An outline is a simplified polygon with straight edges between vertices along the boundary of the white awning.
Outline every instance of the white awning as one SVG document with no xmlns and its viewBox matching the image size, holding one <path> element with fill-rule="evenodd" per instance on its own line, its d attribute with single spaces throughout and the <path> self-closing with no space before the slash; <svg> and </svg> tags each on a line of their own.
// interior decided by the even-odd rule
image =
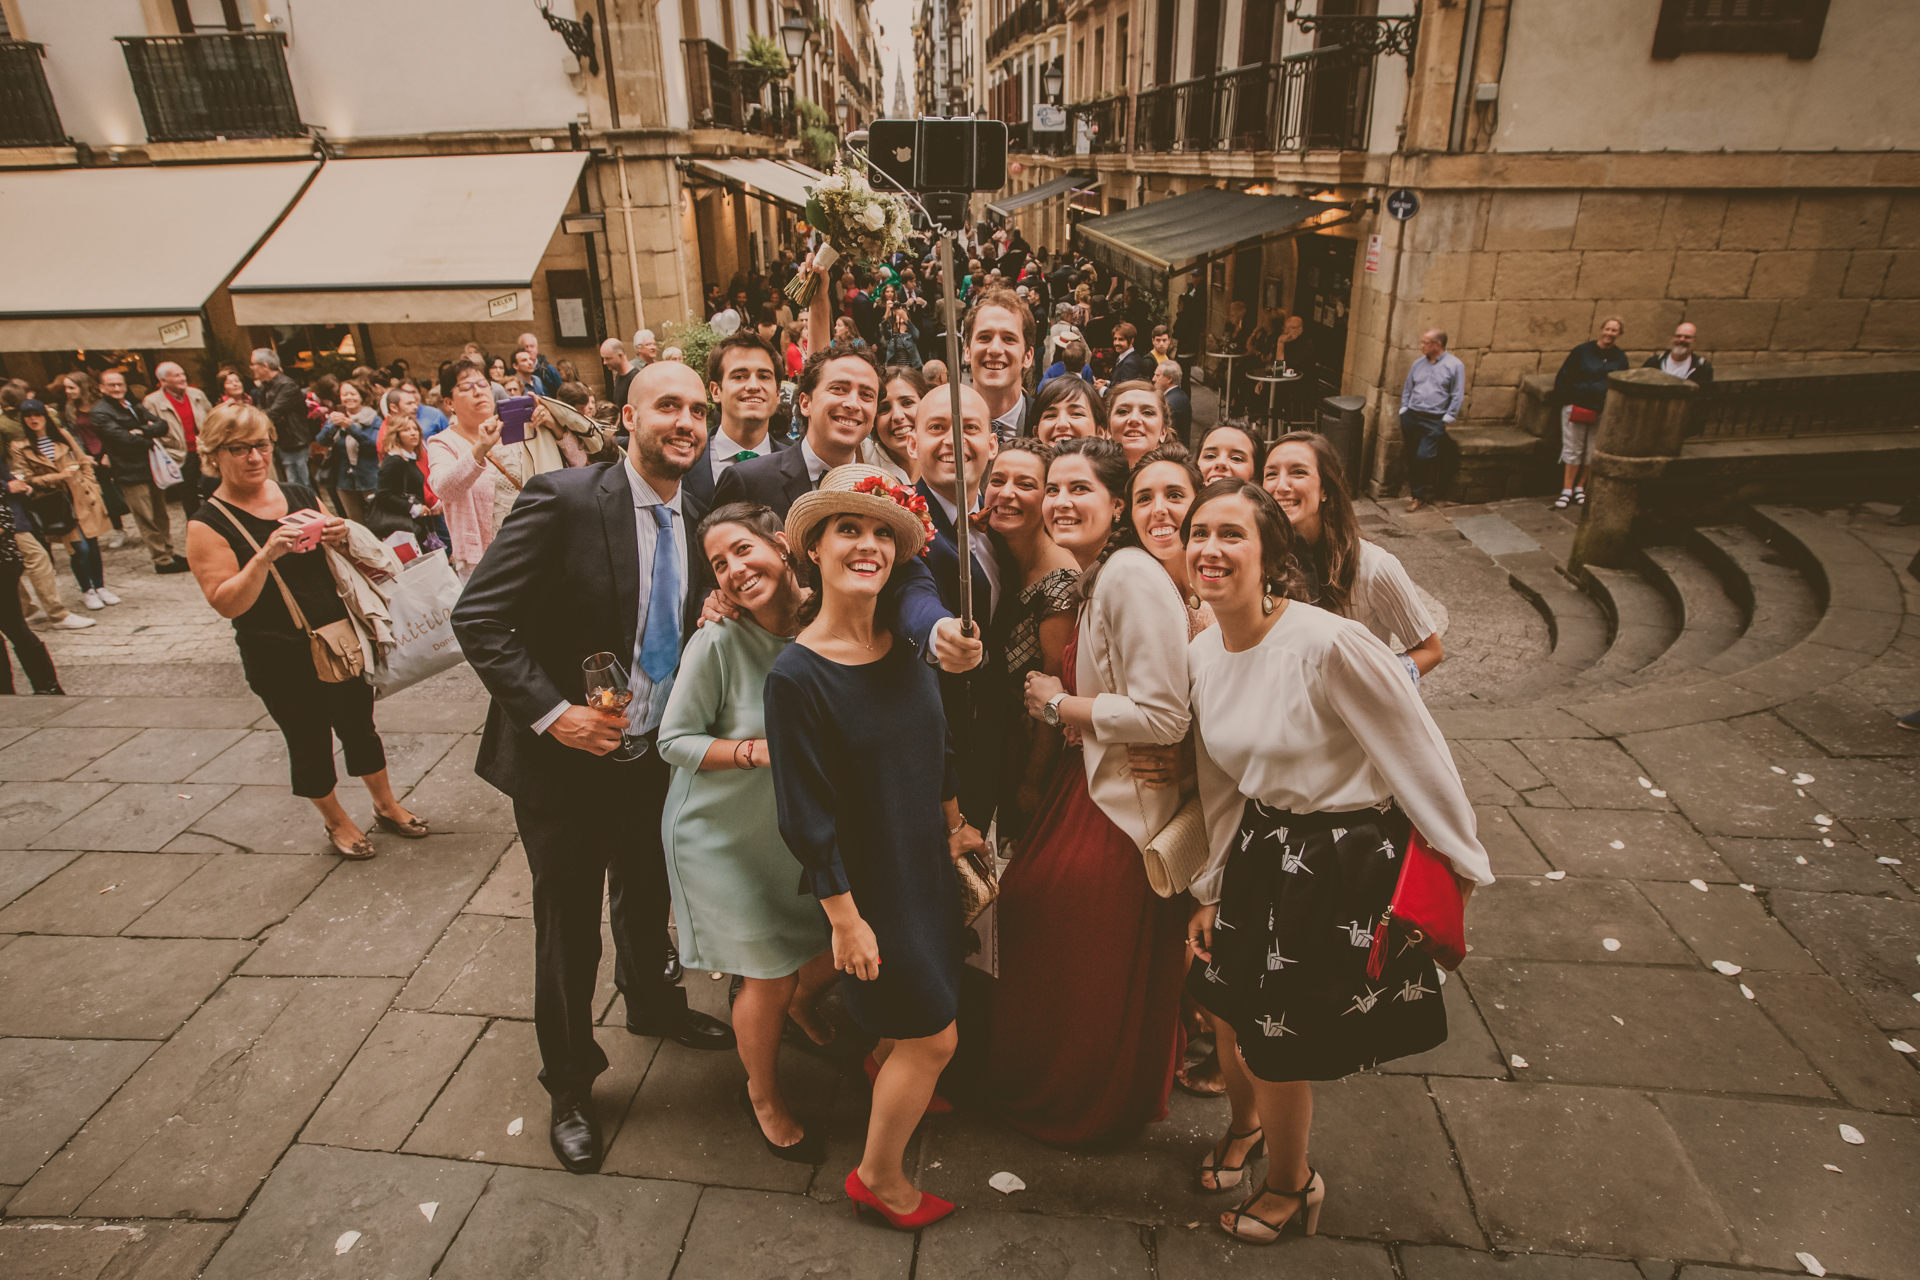
<svg viewBox="0 0 1920 1280">
<path fill-rule="evenodd" d="M 327 163 L 300 201 L 229 287 L 237 321 L 241 325 L 452 322 L 528 320 L 534 317 L 531 284 L 587 159 L 585 152 L 346 159 Z"/>
<path fill-rule="evenodd" d="M 808 199 L 806 187 L 815 186 L 827 176 L 798 163 L 761 158 L 712 158 L 700 157 L 687 161 L 691 172 L 712 182 L 735 189 L 740 189 L 797 210 L 804 210 Z"/>
<path fill-rule="evenodd" d="M 315 171 L 314 162 L 0 171 L 0 225 L 11 232 L 5 284 L 0 289 L 0 350 L 37 351 L 95 348 L 203 348 L 200 313 L 207 300 L 268 233 Z"/>
</svg>

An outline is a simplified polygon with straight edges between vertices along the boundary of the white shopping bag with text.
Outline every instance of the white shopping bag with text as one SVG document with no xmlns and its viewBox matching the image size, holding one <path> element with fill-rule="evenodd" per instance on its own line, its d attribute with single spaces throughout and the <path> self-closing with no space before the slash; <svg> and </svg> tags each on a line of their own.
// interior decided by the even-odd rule
<svg viewBox="0 0 1920 1280">
<path fill-rule="evenodd" d="M 462 584 L 442 549 L 408 562 L 395 583 L 388 606 L 396 642 L 369 676 L 378 698 L 385 698 L 464 662 L 451 625 L 451 612 L 458 599 Z"/>
</svg>

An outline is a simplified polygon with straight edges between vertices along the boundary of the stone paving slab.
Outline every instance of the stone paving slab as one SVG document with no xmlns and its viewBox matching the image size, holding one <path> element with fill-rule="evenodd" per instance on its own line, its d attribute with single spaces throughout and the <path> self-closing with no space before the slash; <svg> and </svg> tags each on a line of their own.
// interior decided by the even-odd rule
<svg viewBox="0 0 1920 1280">
<path fill-rule="evenodd" d="M 1500 782 L 1516 791 L 1523 792 L 1549 785 L 1549 780 L 1520 750 L 1513 742 L 1502 740 L 1477 741 L 1465 740 L 1452 743 L 1456 764 L 1460 761 L 1462 754 L 1471 755 L 1494 774 Z"/>
<path fill-rule="evenodd" d="M 302 1132 L 302 1142 L 370 1150 L 398 1151 L 459 1065 L 486 1024 L 484 1019 L 395 1011 L 387 1014 L 367 1039 Z"/>
<path fill-rule="evenodd" d="M 228 1224 L 181 1222 L 88 1222 L 26 1223 L 8 1222 L 0 1225 L 0 1272 L 13 1280 L 177 1280 L 198 1275 L 228 1232 Z"/>
<path fill-rule="evenodd" d="M 1828 1098 L 1829 1092 L 1804 1058 L 1739 991 L 1737 981 L 1709 971 L 1489 961 L 1473 965 L 1471 977 L 1477 1002 L 1502 1047 L 1530 1064 L 1515 1071 L 1521 1079 Z"/>
<path fill-rule="evenodd" d="M 238 786 L 223 802 L 192 823 L 192 832 L 220 839 L 227 847 L 262 853 L 302 853 L 335 857 L 322 822 L 310 801 L 290 794 L 284 771 L 273 785 Z M 373 825 L 372 802 L 360 780 L 342 777 L 334 794 L 363 831 Z"/>
<path fill-rule="evenodd" d="M 502 836 L 436 834 L 421 842 L 374 834 L 375 859 L 343 863 L 284 922 L 274 928 L 243 970 L 250 974 L 389 975 L 404 978 L 411 974 L 453 917 L 487 875 L 509 842 Z"/>
<path fill-rule="evenodd" d="M 1700 878 L 1712 883 L 1732 883 L 1736 878 L 1688 823 L 1678 815 L 1614 810 L 1576 810 L 1554 811 L 1527 808 L 1510 811 L 1513 817 L 1551 866 L 1574 876 L 1639 880 Z"/>
<path fill-rule="evenodd" d="M 382 734 L 390 783 L 395 789 L 414 788 L 462 739 L 462 735 L 447 733 L 414 733 L 388 732 Z M 339 771 L 345 775 L 343 763 Z"/>
<path fill-rule="evenodd" d="M 1448 740 L 1473 739 L 1511 740 L 1525 738 L 1562 738 L 1598 736 L 1595 730 L 1584 721 L 1563 710 L 1540 707 L 1483 709 L 1452 708 L 1435 710 L 1434 717 Z"/>
<path fill-rule="evenodd" d="M 137 730 L 122 728 L 92 728 L 70 729 L 43 728 L 0 750 L 0 776 L 11 781 L 62 781 L 137 734 Z"/>
<path fill-rule="evenodd" d="M 1898 729 L 1895 719 L 1870 701 L 1840 688 L 1831 688 L 1782 706 L 1776 713 L 1832 756 L 1908 756 L 1920 754 L 1920 735 Z M 1913 670 L 1903 668 L 1903 674 L 1911 683 Z"/>
<path fill-rule="evenodd" d="M 464 913 L 456 917 L 418 968 L 397 1002 L 399 1007 L 440 1013 L 469 1014 L 530 1019 L 533 1015 L 534 951 L 532 921 Z M 614 980 L 615 952 L 611 928 L 603 920 L 595 1002 L 596 1015 L 606 1014 L 618 993 Z"/>
<path fill-rule="evenodd" d="M 208 862 L 206 855 L 95 852 L 82 855 L 0 912 L 0 932 L 108 936 L 120 933 Z"/>
<path fill-rule="evenodd" d="M 116 786 L 113 791 L 33 843 L 37 847 L 154 852 L 231 794 L 231 786 L 194 784 L 188 790 L 179 789 L 187 784 L 157 784 L 129 783 Z"/>
<path fill-rule="evenodd" d="M 381 1280 L 426 1280 L 449 1247 L 494 1172 L 488 1167 L 424 1158 L 295 1146 L 279 1164 L 244 1218 L 205 1272 L 205 1280 L 333 1280 L 338 1277 L 377 1277 Z M 346 1256 L 336 1256 L 336 1242 L 349 1230 L 361 1233 Z M 418 1207 L 425 1202 L 437 1205 L 430 1222 Z"/>
<path fill-rule="evenodd" d="M 201 697 L 106 697 L 68 698 L 69 707 L 47 722 L 51 728 L 108 727 L 245 730 L 266 713 L 264 705 L 256 696 L 219 698 Z"/>
<path fill-rule="evenodd" d="M 375 1021 L 391 993 L 392 982 L 233 979 L 220 988 L 181 1030 L 169 1039 L 7 1207 L 11 1215 L 70 1214 L 91 1197 L 114 1201 L 113 1214 L 137 1214 L 135 1202 L 164 1202 L 186 1210 L 185 1216 L 232 1216 L 245 1204 Z M 111 1182 L 119 1183 L 111 1196 L 99 1194 Z"/>
<path fill-rule="evenodd" d="M 1407 1280 L 1645 1280 L 1641 1270 L 1629 1261 L 1524 1253 L 1495 1254 L 1437 1247 L 1417 1246 L 1399 1250 L 1399 1261 Z"/>
<path fill-rule="evenodd" d="M 1909 772 L 1879 761 L 1860 759 L 1804 758 L 1779 762 L 1792 773 L 1812 773 L 1816 780 L 1804 786 L 1809 798 L 1817 802 L 1821 810 L 1842 820 L 1858 818 L 1904 818 L 1920 814 L 1920 779 Z"/>
<path fill-rule="evenodd" d="M 79 856 L 76 851 L 0 851 L 0 905 L 11 903 Z"/>
<path fill-rule="evenodd" d="M 201 762 L 188 780 L 195 783 L 226 783 L 238 785 L 285 785 L 290 777 L 289 757 L 283 735 L 269 721 L 269 727 L 248 732 L 221 752 Z M 334 754 L 336 772 L 343 774 L 337 743 Z"/>
<path fill-rule="evenodd" d="M 496 1172 L 441 1265 L 434 1270 L 434 1280 L 517 1280 L 537 1276 L 565 1277 L 569 1280 L 665 1280 L 674 1270 L 681 1244 L 701 1196 L 700 1187 L 676 1182 L 574 1176 L 560 1172 L 507 1168 Z"/>
<path fill-rule="evenodd" d="M 517 839 L 464 910 L 470 913 L 531 918 L 532 913 L 531 897 L 532 889 L 530 868 L 522 845 Z"/>
<path fill-rule="evenodd" d="M 1403 1075 L 1448 1075 L 1502 1078 L 1509 1074 L 1505 1055 L 1501 1053 L 1475 1007 L 1464 974 L 1451 974 L 1442 982 L 1441 993 L 1447 1014 L 1448 1038 L 1441 1046 L 1423 1053 L 1380 1064 L 1378 1070 L 1384 1074 Z"/>
<path fill-rule="evenodd" d="M 1491 866 L 1496 876 L 1541 874 L 1553 868 L 1542 857 L 1527 833 L 1516 823 L 1509 809 L 1493 806 L 1476 806 L 1477 834 L 1489 857 Z"/>
<path fill-rule="evenodd" d="M 1480 1215 L 1495 1248 L 1510 1252 L 1588 1253 L 1621 1257 L 1683 1257 L 1702 1260 L 1732 1261 L 1739 1246 L 1719 1206 L 1692 1167 L 1678 1138 L 1653 1102 L 1629 1090 L 1440 1079 L 1432 1084 Z"/>
<path fill-rule="evenodd" d="M 0 697 L 0 727 L 36 727 L 59 716 L 72 705 L 69 698 L 26 696 Z"/>
<path fill-rule="evenodd" d="M 183 780 L 246 736 L 245 730 L 220 728 L 147 728 L 71 775 L 74 781 L 171 783 Z"/>
<path fill-rule="evenodd" d="M 1829 849 L 1818 839 L 1783 840 L 1712 837 L 1709 842 L 1722 861 L 1733 870 L 1741 882 L 1772 888 L 1873 895 L 1897 892 L 1901 884 L 1893 869 L 1876 862 L 1874 856 L 1852 842 L 1837 843 Z"/>
<path fill-rule="evenodd" d="M 122 931 L 129 936 L 163 936 L 253 938 L 269 926 L 285 918 L 333 869 L 333 860 L 300 855 L 263 855 L 224 853 L 206 860 L 193 874 Z"/>
<path fill-rule="evenodd" d="M 1745 969 L 1818 973 L 1819 965 L 1766 911 L 1758 896 L 1733 887 L 1716 886 L 1703 893 L 1690 884 L 1647 882 L 1639 888 L 1703 963 L 1711 965 L 1716 959 L 1738 965 Z"/>
<path fill-rule="evenodd" d="M 1523 803 L 1519 793 L 1503 781 L 1496 773 L 1473 754 L 1464 751 L 1455 753 L 1455 763 L 1469 802 L 1477 806 L 1509 806 Z"/>
<path fill-rule="evenodd" d="M 407 1142 L 405 1152 L 546 1169 L 561 1169 L 549 1143 L 551 1099 L 539 1082 L 540 1059 L 532 1023 L 501 1020 L 489 1025 Z M 657 1039 L 631 1036 L 622 1027 L 597 1029 L 596 1038 L 612 1065 L 594 1083 L 593 1096 L 604 1142 L 610 1149 L 619 1137 L 632 1100 L 660 1043 Z M 522 1121 L 522 1132 L 512 1136 L 507 1131 L 514 1120 Z"/>
<path fill-rule="evenodd" d="M 1717 1201 L 1740 1242 L 1735 1262 L 1787 1270 L 1799 1270 L 1795 1253 L 1812 1253 L 1830 1273 L 1880 1280 L 1909 1280 L 1920 1251 L 1920 1214 L 1915 1214 L 1911 1195 L 1873 1195 L 1873 1189 L 1920 1187 L 1920 1121 L 1830 1108 L 1791 1107 L 1768 1103 L 1672 1095 L 1659 1098 L 1658 1107 L 1683 1146 L 1690 1164 Z M 1856 1147 L 1842 1141 L 1837 1128 L 1842 1121 L 1858 1128 L 1867 1141 Z M 1823 1169 L 1826 1162 L 1843 1168 L 1839 1176 Z"/>
<path fill-rule="evenodd" d="M 823 1203 L 810 1197 L 710 1187 L 701 1194 L 673 1280 L 737 1280 L 749 1276 L 762 1280 L 809 1280 L 817 1276 L 844 1276 L 861 1280 L 906 1280 L 911 1275 L 915 1236 L 883 1228 L 856 1229 L 853 1205 L 843 1198 L 836 1204 Z"/>
<path fill-rule="evenodd" d="M 88 1041 L 13 1038 L 0 1041 L 0 1129 L 7 1137 L 0 1145 L 0 1184 L 21 1186 L 53 1155 L 159 1046 L 155 1041 L 120 1040 Z"/>
<path fill-rule="evenodd" d="M 1561 792 L 1573 807 L 1583 809 L 1646 809 L 1668 811 L 1674 808 L 1670 801 L 1654 796 L 1636 781 L 1644 772 L 1639 762 L 1628 756 L 1613 741 L 1578 739 L 1524 740 L 1511 744 Z M 1655 787 L 1661 787 L 1660 779 L 1654 778 Z"/>
<path fill-rule="evenodd" d="M 1219 1276 L 1284 1275 L 1290 1280 L 1395 1280 L 1396 1274 L 1387 1250 L 1381 1245 L 1334 1239 L 1324 1234 L 1309 1238 L 1289 1236 L 1283 1244 L 1256 1246 L 1237 1242 L 1216 1227 L 1217 1212 L 1196 1225 L 1160 1228 L 1155 1234 L 1155 1257 L 1158 1280 L 1217 1280 Z"/>
<path fill-rule="evenodd" d="M 959 1213 L 922 1233 L 913 1268 L 914 1280 L 976 1280 L 982 1276 L 1005 1277 L 1009 1280 L 1094 1280 L 1113 1276 L 1127 1280 L 1151 1280 L 1155 1272 L 1146 1241 L 1148 1232 L 1132 1224 L 1096 1219 Z"/>
<path fill-rule="evenodd" d="M 1812 817 L 1821 809 L 1818 801 L 1797 796 L 1788 776 L 1772 772 L 1776 765 L 1785 769 L 1784 763 L 1769 759 L 1712 725 L 1699 724 L 1629 736 L 1622 741 L 1629 752 L 1649 768 L 1648 776 L 1667 791 L 1690 821 L 1705 835 L 1791 837 L 1812 834 Z"/>
<path fill-rule="evenodd" d="M 0 786 L 0 846 L 15 849 L 29 848 L 41 837 L 111 792 L 114 784 L 46 783 L 2 782 Z"/>
<path fill-rule="evenodd" d="M 517 833 L 510 800 L 472 772 L 479 739 L 470 735 L 457 742 L 406 799 L 410 809 L 429 818 L 436 832 Z"/>
<path fill-rule="evenodd" d="M 1770 900 L 1774 914 L 1862 1004 L 1878 1026 L 1890 1030 L 1920 1030 L 1920 1002 L 1912 994 L 1920 991 L 1920 945 L 1920 904 L 1849 895 L 1775 892 Z M 6 956 L 0 952 L 0 968 L 5 966 Z"/>
<path fill-rule="evenodd" d="M 1556 882 L 1537 877 L 1507 877 L 1475 891 L 1468 914 L 1475 959 L 1527 959 L 1616 964 L 1686 964 L 1693 958 L 1683 942 L 1632 884 L 1617 880 L 1564 879 Z M 1618 953 L 1603 949 L 1602 940 L 1611 937 L 1623 943 Z"/>
<path fill-rule="evenodd" d="M 454 699 L 416 696 L 421 690 L 416 687 L 393 699 L 377 701 L 375 709 L 376 726 L 383 736 L 389 733 L 444 733 L 461 734 L 478 733 L 484 725 L 488 707 L 485 697 Z"/>
<path fill-rule="evenodd" d="M 233 941 L 25 936 L 0 952 L 0 1035 L 85 1039 L 94 1038 L 161 1039 L 172 1033 L 252 949 L 251 944 Z"/>
<path fill-rule="evenodd" d="M 1833 979 L 1824 975 L 1756 973 L 1741 978 L 1755 993 L 1761 1008 L 1822 1075 L 1846 1103 L 1857 1108 L 1920 1116 L 1920 1073 L 1912 1056 L 1892 1049 L 1889 1035 L 1873 1026 L 1857 1002 Z"/>
</svg>

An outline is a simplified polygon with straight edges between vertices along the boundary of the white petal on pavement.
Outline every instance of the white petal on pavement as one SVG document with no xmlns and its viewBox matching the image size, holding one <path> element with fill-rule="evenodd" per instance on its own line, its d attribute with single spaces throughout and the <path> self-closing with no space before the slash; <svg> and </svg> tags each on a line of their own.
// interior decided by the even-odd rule
<svg viewBox="0 0 1920 1280">
<path fill-rule="evenodd" d="M 1667 798 L 1668 794 L 1665 790 L 1655 788 L 1648 793 L 1655 798 Z"/>
<path fill-rule="evenodd" d="M 1796 855 L 1795 860 L 1796 864 L 1801 865 L 1809 865 L 1808 861 L 1803 855 Z"/>
<path fill-rule="evenodd" d="M 1823 1168 L 1834 1173 L 1840 1173 L 1844 1171 L 1838 1166 L 1829 1163 L 1823 1164 Z"/>
<path fill-rule="evenodd" d="M 1545 874 L 1545 879 L 1557 881 L 1565 878 L 1567 873 L 1564 871 L 1553 871 Z"/>
<path fill-rule="evenodd" d="M 1515 1068 L 1526 1068 L 1530 1065 L 1525 1058 L 1517 1054 L 1511 1056 L 1511 1065 Z"/>
<path fill-rule="evenodd" d="M 1610 952 L 1616 952 L 1621 949 L 1621 943 L 1615 938 L 1608 937 L 1602 940 L 1602 945 L 1604 949 Z"/>
<path fill-rule="evenodd" d="M 1617 1015 L 1610 1015 L 1615 1022 L 1621 1026 L 1625 1025 L 1624 1020 Z"/>
<path fill-rule="evenodd" d="M 1822 838 L 1822 845 L 1827 848 L 1831 848 L 1835 847 L 1835 842 L 1830 838 Z"/>
<path fill-rule="evenodd" d="M 1690 885 L 1701 892 L 1709 892 L 1709 886 L 1705 881 L 1696 878 L 1689 881 Z"/>
<path fill-rule="evenodd" d="M 1753 884 L 1741 883 L 1739 886 L 1741 889 L 1750 893 L 1757 893 L 1757 886 Z"/>
<path fill-rule="evenodd" d="M 1792 781 L 1795 786 L 1804 786 L 1812 783 L 1816 780 L 1814 776 L 1805 772 L 1801 772 L 1793 776 Z"/>
<path fill-rule="evenodd" d="M 1772 772 L 1780 775 L 1785 776 L 1787 772 L 1785 769 L 1778 766 L 1770 766 Z"/>
<path fill-rule="evenodd" d="M 340 1234 L 335 1243 L 335 1252 L 337 1256 L 344 1255 L 350 1251 L 361 1237 L 361 1233 L 356 1230 L 350 1230 Z"/>
<path fill-rule="evenodd" d="M 1011 1194 L 1025 1189 L 1026 1185 L 1023 1180 L 1010 1172 L 1002 1171 L 993 1175 L 989 1180 L 989 1185 L 994 1189 L 1004 1194 Z"/>
<path fill-rule="evenodd" d="M 1756 997 L 1752 990 L 1744 984 L 1739 984 L 1739 988 L 1744 998 L 1755 1001 Z"/>
<path fill-rule="evenodd" d="M 511 1137 L 517 1137 L 523 1132 L 524 1126 L 524 1117 L 516 1117 L 507 1127 L 507 1134 Z"/>
<path fill-rule="evenodd" d="M 1897 866 L 1904 865 L 1900 859 L 1885 856 L 1876 857 L 1876 861 L 1882 865 Z"/>
<path fill-rule="evenodd" d="M 425 1202 L 416 1206 L 428 1222 L 432 1222 L 439 1206 L 439 1202 Z"/>
<path fill-rule="evenodd" d="M 1643 776 L 1637 778 L 1638 784 L 1645 789 L 1651 789 L 1653 785 L 1651 781 Z"/>
<path fill-rule="evenodd" d="M 1722 974 L 1728 976 L 1735 976 L 1742 972 L 1742 967 L 1723 960 L 1715 960 L 1711 962 L 1711 967 Z"/>
<path fill-rule="evenodd" d="M 1855 1127 L 1847 1124 L 1840 1124 L 1839 1133 L 1842 1140 L 1852 1145 L 1863 1145 L 1866 1140 L 1863 1134 Z"/>
<path fill-rule="evenodd" d="M 1898 1039 L 1894 1039 L 1889 1041 L 1891 1047 L 1898 1052 L 1908 1054 L 1916 1053 L 1915 1047 L 1903 1040 Z"/>
<path fill-rule="evenodd" d="M 1812 1254 L 1804 1252 L 1796 1252 L 1795 1256 L 1809 1274 L 1819 1277 L 1824 1277 L 1826 1273 L 1825 1269 Z"/>
<path fill-rule="evenodd" d="M 1615 850 L 1621 850 L 1625 848 L 1625 843 L 1617 839 L 1609 842 L 1609 847 Z"/>
<path fill-rule="evenodd" d="M 1830 816 L 1823 814 L 1815 814 L 1814 821 L 1817 825 L 1830 826 L 1833 824 L 1833 820 Z"/>
</svg>

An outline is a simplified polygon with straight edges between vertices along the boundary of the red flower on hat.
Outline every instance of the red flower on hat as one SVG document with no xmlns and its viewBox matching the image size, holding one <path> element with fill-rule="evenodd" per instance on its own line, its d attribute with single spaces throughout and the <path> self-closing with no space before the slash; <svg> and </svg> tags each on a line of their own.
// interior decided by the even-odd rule
<svg viewBox="0 0 1920 1280">
<path fill-rule="evenodd" d="M 919 553 L 923 557 L 928 555 L 935 533 L 925 498 L 914 489 L 891 483 L 882 476 L 870 476 L 854 484 L 852 492 L 885 497 L 920 518 L 924 533 L 923 545 Z"/>
</svg>

